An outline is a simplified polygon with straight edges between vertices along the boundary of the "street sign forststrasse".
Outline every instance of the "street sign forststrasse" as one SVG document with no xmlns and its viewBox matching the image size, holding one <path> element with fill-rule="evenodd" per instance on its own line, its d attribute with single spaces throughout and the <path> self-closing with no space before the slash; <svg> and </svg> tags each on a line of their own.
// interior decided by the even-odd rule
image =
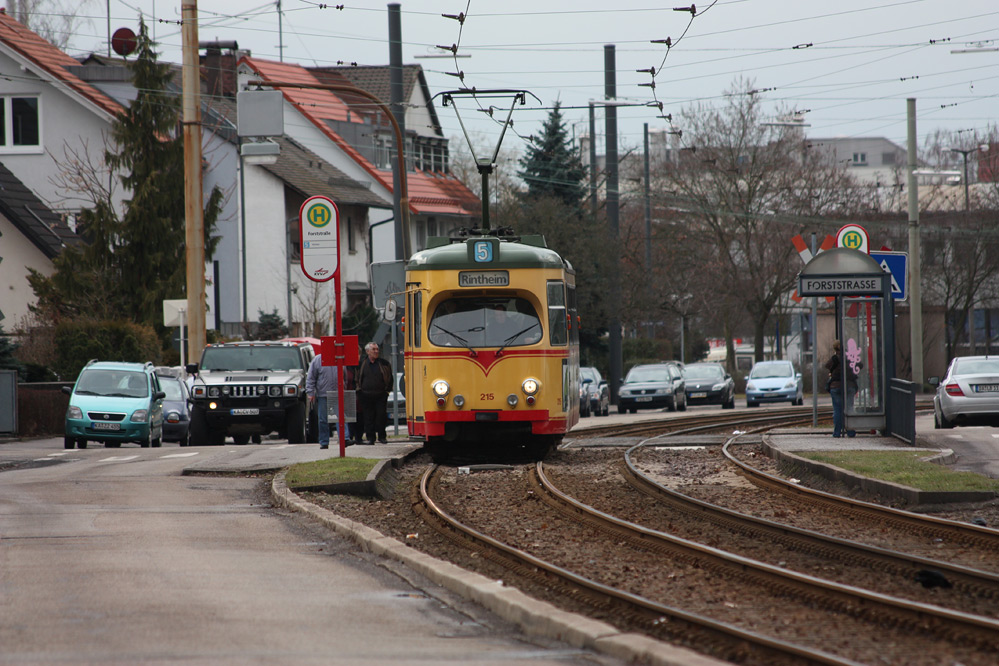
<svg viewBox="0 0 999 666">
<path fill-rule="evenodd" d="M 306 277 L 315 282 L 324 282 L 339 276 L 339 211 L 334 202 L 327 197 L 316 195 L 306 200 L 301 207 L 299 216 L 301 259 L 301 267 Z"/>
<path fill-rule="evenodd" d="M 891 287 L 893 300 L 903 301 L 907 299 L 908 270 L 907 261 L 908 256 L 907 252 L 873 251 L 869 253 L 871 258 L 878 262 L 882 269 L 891 274 Z"/>
</svg>

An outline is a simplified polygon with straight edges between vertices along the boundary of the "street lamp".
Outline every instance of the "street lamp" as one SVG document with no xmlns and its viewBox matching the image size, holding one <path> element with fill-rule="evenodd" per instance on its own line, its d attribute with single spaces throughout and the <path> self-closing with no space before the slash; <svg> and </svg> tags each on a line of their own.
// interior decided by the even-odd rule
<svg viewBox="0 0 999 666">
<path fill-rule="evenodd" d="M 964 170 L 963 174 L 965 195 L 965 211 L 969 211 L 969 193 L 968 170 L 968 155 L 971 153 L 977 152 L 978 148 L 968 150 L 957 148 L 949 148 L 950 152 L 959 153 L 963 156 L 963 164 Z"/>
</svg>

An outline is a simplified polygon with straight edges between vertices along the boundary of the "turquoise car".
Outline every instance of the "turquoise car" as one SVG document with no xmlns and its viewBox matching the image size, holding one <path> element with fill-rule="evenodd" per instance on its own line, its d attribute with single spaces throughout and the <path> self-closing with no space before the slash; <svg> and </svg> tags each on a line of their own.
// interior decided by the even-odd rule
<svg viewBox="0 0 999 666">
<path fill-rule="evenodd" d="M 163 426 L 163 401 L 165 397 L 152 364 L 90 361 L 80 373 L 74 387 L 64 386 L 61 390 L 71 396 L 66 414 L 64 445 L 65 449 L 86 448 L 89 441 L 103 442 L 106 447 L 119 447 L 124 442 L 137 442 L 143 447 L 161 447 Z"/>
</svg>

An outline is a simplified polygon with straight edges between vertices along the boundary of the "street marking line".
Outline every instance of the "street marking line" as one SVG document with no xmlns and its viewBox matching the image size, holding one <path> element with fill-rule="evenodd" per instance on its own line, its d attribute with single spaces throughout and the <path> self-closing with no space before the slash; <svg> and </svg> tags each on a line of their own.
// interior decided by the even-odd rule
<svg viewBox="0 0 999 666">
<path fill-rule="evenodd" d="M 137 459 L 141 456 L 137 455 L 134 455 L 132 456 L 113 456 L 108 458 L 102 459 L 97 462 L 122 462 Z"/>
<path fill-rule="evenodd" d="M 182 453 L 165 455 L 160 457 L 160 459 L 179 458 L 184 458 L 199 455 L 199 452 L 189 452 L 187 453 Z"/>
</svg>

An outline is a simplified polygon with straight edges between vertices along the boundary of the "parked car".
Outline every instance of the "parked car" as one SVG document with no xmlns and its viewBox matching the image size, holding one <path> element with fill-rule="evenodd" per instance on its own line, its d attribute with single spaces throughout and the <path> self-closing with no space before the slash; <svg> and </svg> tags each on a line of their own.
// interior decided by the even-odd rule
<svg viewBox="0 0 999 666">
<path fill-rule="evenodd" d="M 581 418 L 590 416 L 592 412 L 591 412 L 588 387 L 588 382 L 584 380 L 582 376 L 579 377 L 578 393 L 579 415 Z"/>
<path fill-rule="evenodd" d="M 189 401 L 190 395 L 187 382 L 176 373 L 162 374 L 160 367 L 156 370 L 161 389 L 166 394 L 163 403 L 163 441 L 172 442 L 177 442 L 182 446 L 188 446 L 190 442 L 190 410 Z"/>
<path fill-rule="evenodd" d="M 999 357 L 979 356 L 955 357 L 950 364 L 944 377 L 929 377 L 928 382 L 936 387 L 934 398 L 934 424 L 937 429 L 959 426 L 982 425 L 999 426 Z"/>
<path fill-rule="evenodd" d="M 610 408 L 610 397 L 609 386 L 597 368 L 583 365 L 580 369 L 580 375 L 587 394 L 588 407 L 586 415 L 608 416 Z M 581 407 L 581 416 L 583 411 Z"/>
<path fill-rule="evenodd" d="M 124 442 L 136 442 L 145 447 L 161 447 L 163 427 L 163 401 L 165 397 L 152 363 L 101 362 L 95 360 L 89 362 L 81 371 L 73 387 L 63 386 L 62 391 L 70 396 L 65 422 L 64 448 L 87 448 L 88 441 L 103 442 L 106 447 L 117 448 Z"/>
<path fill-rule="evenodd" d="M 387 405 L 388 424 L 392 425 L 397 422 L 401 426 L 406 426 L 407 422 L 406 411 L 406 404 L 404 372 L 396 372 L 394 391 L 389 393 Z M 398 417 L 397 421 L 393 420 L 393 400 L 398 399 Z"/>
<path fill-rule="evenodd" d="M 667 408 L 671 411 L 686 410 L 685 388 L 682 367 L 679 363 L 670 361 L 656 364 L 643 364 L 632 367 L 623 381 L 619 391 L 618 413 L 629 411 L 635 414 L 638 409 Z"/>
<path fill-rule="evenodd" d="M 686 365 L 683 370 L 685 382 L 686 400 L 688 405 L 709 404 L 718 404 L 724 409 L 733 409 L 735 405 L 735 387 L 734 380 L 720 363 L 700 362 Z"/>
<path fill-rule="evenodd" d="M 755 364 L 747 377 L 746 394 L 747 407 L 753 407 L 765 402 L 780 402 L 787 401 L 794 405 L 803 405 L 803 385 L 801 373 L 796 372 L 791 361 L 775 360 L 773 361 L 762 361 Z"/>
</svg>

